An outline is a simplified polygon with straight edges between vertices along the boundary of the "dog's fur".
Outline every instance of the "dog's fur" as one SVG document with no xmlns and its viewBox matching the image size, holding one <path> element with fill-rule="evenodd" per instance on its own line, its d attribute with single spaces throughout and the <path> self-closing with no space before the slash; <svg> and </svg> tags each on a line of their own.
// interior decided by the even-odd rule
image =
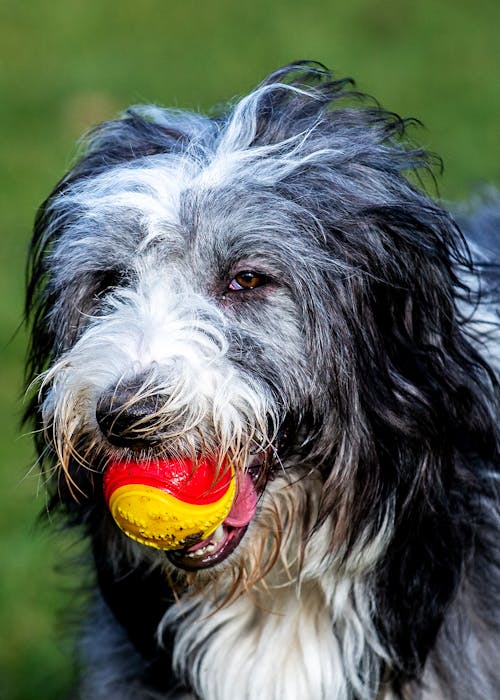
<svg viewBox="0 0 500 700">
<path fill-rule="evenodd" d="M 41 387 L 29 410 L 39 429 L 40 458 L 52 476 L 52 504 L 90 540 L 96 573 L 96 594 L 85 620 L 80 649 L 84 667 L 78 696 L 83 699 L 318 700 L 380 699 L 491 700 L 500 696 L 500 608 L 497 388 L 495 367 L 498 351 L 496 300 L 499 208 L 493 202 L 476 218 L 464 216 L 461 226 L 477 264 L 473 266 L 466 243 L 453 216 L 426 195 L 417 173 L 428 173 L 433 159 L 403 138 L 408 124 L 315 64 L 294 64 L 274 73 L 255 91 L 214 117 L 150 107 L 135 108 L 92 132 L 82 158 L 57 186 L 39 212 L 32 246 L 27 308 L 33 323 L 29 376 Z M 213 566 L 189 572 L 175 565 L 175 557 L 131 541 L 113 523 L 102 495 L 102 473 L 109 459 L 138 454 L 145 460 L 160 455 L 230 454 L 239 468 L 251 470 L 260 496 L 257 512 L 235 552 Z M 114 400 L 123 414 L 141 415 L 124 428 L 125 442 L 116 444 L 103 428 Z M 241 272 L 252 271 L 257 283 L 241 289 Z"/>
</svg>

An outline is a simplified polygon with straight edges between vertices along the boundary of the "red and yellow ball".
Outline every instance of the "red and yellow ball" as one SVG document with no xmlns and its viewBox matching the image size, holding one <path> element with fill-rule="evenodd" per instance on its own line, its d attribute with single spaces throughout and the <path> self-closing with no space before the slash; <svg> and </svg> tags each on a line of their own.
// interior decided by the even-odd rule
<svg viewBox="0 0 500 700">
<path fill-rule="evenodd" d="M 123 532 L 137 542 L 157 549 L 168 550 L 179 549 L 209 537 L 229 514 L 235 497 L 234 467 L 227 460 L 221 464 L 214 459 L 201 459 L 196 461 L 186 458 L 182 459 L 154 460 L 145 462 L 135 461 L 111 461 L 104 472 L 104 496 L 113 518 Z"/>
</svg>

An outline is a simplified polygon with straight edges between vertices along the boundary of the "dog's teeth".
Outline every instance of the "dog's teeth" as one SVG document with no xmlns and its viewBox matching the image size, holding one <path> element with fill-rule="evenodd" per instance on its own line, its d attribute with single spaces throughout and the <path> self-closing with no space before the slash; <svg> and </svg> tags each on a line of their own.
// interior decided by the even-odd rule
<svg viewBox="0 0 500 700">
<path fill-rule="evenodd" d="M 223 525 L 219 525 L 219 526 L 215 531 L 212 536 L 212 538 L 213 542 L 218 543 L 222 542 L 224 540 L 225 536 L 224 529 Z"/>
<path fill-rule="evenodd" d="M 224 541 L 225 537 L 224 527 L 221 524 L 211 536 L 211 541 L 209 542 L 203 547 L 187 554 L 188 557 L 194 559 L 205 556 L 206 554 L 210 553 L 216 549 L 217 545 Z"/>
<path fill-rule="evenodd" d="M 190 558 L 194 559 L 205 555 L 211 552 L 216 548 L 216 545 L 213 541 L 203 547 L 193 552 L 190 552 L 186 555 Z"/>
</svg>

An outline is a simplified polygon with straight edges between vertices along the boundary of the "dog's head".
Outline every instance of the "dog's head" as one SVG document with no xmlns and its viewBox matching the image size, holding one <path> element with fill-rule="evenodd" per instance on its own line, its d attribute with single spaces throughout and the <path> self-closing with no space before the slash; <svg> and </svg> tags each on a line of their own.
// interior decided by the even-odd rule
<svg viewBox="0 0 500 700">
<path fill-rule="evenodd" d="M 426 153 L 402 144 L 406 123 L 353 92 L 349 81 L 335 81 L 317 65 L 295 65 L 279 71 L 225 113 L 210 118 L 152 107 L 131 109 L 121 119 L 100 126 L 90 136 L 86 153 L 55 189 L 39 213 L 33 242 L 28 307 L 34 319 L 31 359 L 32 377 L 41 376 L 39 399 L 32 404 L 44 434 L 40 450 L 55 471 L 55 495 L 78 520 L 117 530 L 107 513 L 102 492 L 102 476 L 111 460 L 210 459 L 221 465 L 229 458 L 243 482 L 230 519 L 200 546 L 193 542 L 168 556 L 177 568 L 218 570 L 235 563 L 261 570 L 272 564 L 283 540 L 293 539 L 302 557 L 312 534 L 323 530 L 317 561 L 335 551 L 345 563 L 347 547 L 378 541 L 377 553 L 391 541 L 393 524 L 416 517 L 416 527 L 432 528 L 439 517 L 439 493 L 450 485 L 455 454 L 466 451 L 489 418 L 481 394 L 487 384 L 480 359 L 463 333 L 455 299 L 460 288 L 455 266 L 468 262 L 453 220 L 412 183 L 412 172 L 430 164 Z M 418 493 L 433 507 L 411 511 Z"/>
</svg>

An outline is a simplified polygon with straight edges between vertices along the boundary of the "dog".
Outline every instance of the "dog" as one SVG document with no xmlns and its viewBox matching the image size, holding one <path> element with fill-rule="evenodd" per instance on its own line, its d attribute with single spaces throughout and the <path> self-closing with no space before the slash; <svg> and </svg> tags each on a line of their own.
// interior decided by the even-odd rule
<svg viewBox="0 0 500 700">
<path fill-rule="evenodd" d="M 95 587 L 81 626 L 78 649 L 82 672 L 76 697 L 82 700 L 196 699 L 201 700 L 492 700 L 500 697 L 500 618 L 498 381 L 498 266 L 500 209 L 493 196 L 473 211 L 454 216 L 428 195 L 423 182 L 436 160 L 407 137 L 409 123 L 357 91 L 351 79 L 336 79 L 320 64 L 299 61 L 276 71 L 248 95 L 209 116 L 142 105 L 91 131 L 84 153 L 39 209 L 30 254 L 27 310 L 33 327 L 28 382 L 36 387 L 27 415 L 35 425 L 40 458 L 49 482 L 50 506 L 87 542 Z M 125 533 L 112 514 L 102 486 L 110 463 L 149 465 L 187 458 L 196 470 L 203 459 L 215 460 L 219 474 L 230 461 L 236 490 L 231 513 L 212 533 L 179 540 L 176 546 L 157 546 Z"/>
</svg>

